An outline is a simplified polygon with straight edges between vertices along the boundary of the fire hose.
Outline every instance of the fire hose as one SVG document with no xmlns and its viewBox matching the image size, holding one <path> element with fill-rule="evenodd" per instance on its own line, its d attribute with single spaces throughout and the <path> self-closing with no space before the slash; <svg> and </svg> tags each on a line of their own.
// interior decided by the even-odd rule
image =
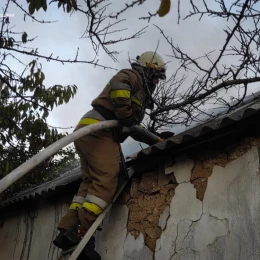
<svg viewBox="0 0 260 260">
<path fill-rule="evenodd" d="M 66 136 L 55 142 L 29 159 L 0 180 L 0 194 L 5 190 L 11 185 L 18 180 L 28 172 L 40 163 L 54 154 L 58 151 L 81 137 L 102 129 L 118 127 L 119 123 L 115 120 L 107 120 L 83 127 Z M 156 143 L 161 139 L 147 130 L 136 125 L 132 127 L 134 131 L 136 131 L 141 134 L 145 135 Z"/>
</svg>

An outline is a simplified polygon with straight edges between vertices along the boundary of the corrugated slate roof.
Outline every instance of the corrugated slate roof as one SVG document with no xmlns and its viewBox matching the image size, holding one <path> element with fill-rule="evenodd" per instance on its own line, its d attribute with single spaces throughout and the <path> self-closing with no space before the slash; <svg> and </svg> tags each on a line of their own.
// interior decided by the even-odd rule
<svg viewBox="0 0 260 260">
<path fill-rule="evenodd" d="M 252 99 L 246 102 L 242 103 L 239 107 L 232 111 L 228 113 L 223 112 L 222 114 L 215 118 L 209 120 L 204 123 L 190 129 L 168 139 L 155 145 L 146 148 L 137 153 L 136 158 L 141 158 L 148 155 L 173 147 L 173 146 L 188 142 L 204 135 L 212 131 L 219 130 L 226 126 L 231 124 L 236 121 L 240 121 L 255 114 L 259 113 L 260 107 L 260 91 L 252 96 L 251 94 Z"/>
<path fill-rule="evenodd" d="M 184 143 L 186 143 L 213 131 L 218 130 L 231 124 L 235 121 L 240 121 L 255 114 L 259 113 L 260 109 L 260 92 L 253 95 L 249 96 L 239 107 L 229 113 L 225 113 L 225 111 L 220 115 L 213 119 L 208 120 L 204 123 L 190 129 L 164 141 L 157 144 L 144 149 L 139 152 L 131 158 L 141 158 L 145 156 L 153 154 L 175 146 Z M 18 193 L 14 197 L 3 202 L 0 206 L 1 208 L 13 203 L 26 200 L 27 199 L 42 195 L 61 186 L 65 186 L 81 178 L 81 172 L 79 167 L 65 173 L 61 176 L 51 181 L 42 184 L 36 187 L 31 188 Z"/>
<path fill-rule="evenodd" d="M 8 205 L 28 199 L 36 197 L 37 195 L 40 196 L 54 190 L 58 187 L 63 186 L 65 186 L 81 178 L 81 172 L 80 167 L 75 168 L 75 169 L 68 171 L 59 177 L 55 179 L 48 182 L 42 184 L 36 187 L 30 188 L 22 191 L 18 193 L 13 197 L 10 199 L 4 201 L 0 206 L 2 208 Z"/>
</svg>

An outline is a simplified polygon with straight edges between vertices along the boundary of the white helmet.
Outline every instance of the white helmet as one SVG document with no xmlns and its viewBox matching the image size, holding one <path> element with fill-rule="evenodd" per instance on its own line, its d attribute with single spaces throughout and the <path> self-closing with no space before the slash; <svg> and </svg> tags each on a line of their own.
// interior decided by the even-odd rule
<svg viewBox="0 0 260 260">
<path fill-rule="evenodd" d="M 136 66 L 137 65 L 155 70 L 155 75 L 162 79 L 166 79 L 166 73 L 165 75 L 166 69 L 165 63 L 161 56 L 156 53 L 157 52 L 147 51 L 149 52 L 145 52 L 136 58 L 136 62 L 132 63 L 132 66 Z"/>
</svg>

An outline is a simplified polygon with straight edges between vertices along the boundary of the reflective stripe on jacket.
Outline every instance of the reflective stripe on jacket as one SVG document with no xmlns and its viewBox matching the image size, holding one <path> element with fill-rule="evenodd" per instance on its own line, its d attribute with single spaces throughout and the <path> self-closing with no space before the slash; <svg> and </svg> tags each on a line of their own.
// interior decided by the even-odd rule
<svg viewBox="0 0 260 260">
<path fill-rule="evenodd" d="M 132 69 L 123 69 L 116 74 L 108 83 L 99 95 L 91 103 L 93 110 L 91 110 L 84 115 L 79 122 L 80 126 L 82 124 L 84 125 L 96 123 L 100 121 L 115 119 L 120 119 L 128 117 L 133 115 L 136 121 L 136 124 L 140 124 L 144 118 L 146 106 L 149 102 L 149 98 L 145 91 L 142 78 L 138 72 Z M 120 130 L 116 130 L 115 134 L 117 141 L 122 142 L 132 133 L 124 133 Z M 138 139 L 138 137 L 135 133 L 133 139 L 139 140 L 143 140 L 143 138 Z"/>
<path fill-rule="evenodd" d="M 117 119 L 121 119 L 133 115 L 135 118 L 138 125 L 143 119 L 145 112 L 145 105 L 148 99 L 148 97 L 145 92 L 142 78 L 138 72 L 132 69 L 123 69 L 116 74 L 108 83 L 98 97 L 93 100 L 91 104 L 93 107 L 98 106 L 102 106 L 108 110 L 114 113 Z"/>
</svg>

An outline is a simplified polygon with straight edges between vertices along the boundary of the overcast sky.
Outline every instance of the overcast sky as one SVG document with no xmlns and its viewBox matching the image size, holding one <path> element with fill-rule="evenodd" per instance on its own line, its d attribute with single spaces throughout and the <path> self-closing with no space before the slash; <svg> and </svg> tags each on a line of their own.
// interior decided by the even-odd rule
<svg viewBox="0 0 260 260">
<path fill-rule="evenodd" d="M 121 17 L 128 19 L 118 27 L 120 28 L 128 28 L 128 30 L 115 35 L 115 38 L 127 36 L 137 31 L 143 27 L 149 25 L 144 35 L 139 39 L 132 40 L 111 46 L 111 50 L 116 50 L 120 52 L 117 64 L 102 51 L 99 53 L 99 63 L 118 69 L 129 67 L 128 55 L 134 59 L 143 52 L 155 50 L 159 39 L 160 41 L 158 52 L 167 62 L 172 60 L 165 55 L 170 54 L 170 48 L 162 38 L 158 30 L 153 24 L 157 25 L 165 31 L 165 33 L 173 38 L 174 42 L 179 44 L 184 50 L 189 52 L 193 57 L 197 57 L 215 49 L 219 50 L 225 40 L 225 36 L 222 31 L 225 27 L 225 20 L 206 18 L 199 22 L 194 18 L 182 21 L 177 25 L 177 9 L 176 5 L 177 1 L 172 1 L 172 8 L 170 13 L 163 18 L 155 17 L 148 25 L 147 21 L 142 21 L 137 18 L 146 15 L 149 10 L 152 14 L 157 10 L 160 2 L 159 0 L 150 0 L 139 7 L 131 9 Z M 23 13 L 18 10 L 16 6 L 12 4 L 9 9 L 8 13 L 15 15 L 9 19 L 14 26 L 13 31 L 26 31 L 29 39 L 38 36 L 30 46 L 37 46 L 40 54 L 58 56 L 64 59 L 74 59 L 78 47 L 80 48 L 78 60 L 93 60 L 94 54 L 91 43 L 88 39 L 80 39 L 85 29 L 87 22 L 85 17 L 81 13 L 76 13 L 71 16 L 65 13 L 60 9 L 58 12 L 56 4 L 51 4 L 48 8 L 47 14 L 42 10 L 35 14 L 39 20 L 59 20 L 56 23 L 44 24 L 33 22 L 27 17 L 26 21 L 23 20 Z M 114 70 L 98 68 L 87 64 L 69 64 L 63 65 L 57 62 L 48 62 L 41 60 L 46 78 L 45 83 L 46 86 L 57 84 L 65 85 L 74 84 L 78 86 L 78 91 L 75 97 L 67 104 L 54 109 L 48 119 L 48 123 L 53 126 L 66 127 L 75 126 L 83 114 L 91 108 L 90 103 L 100 92 L 115 72 Z M 113 5 L 110 7 L 112 11 L 119 11 L 126 1 L 113 1 Z M 177 64 L 172 61 L 168 66 L 167 76 L 176 68 Z M 180 2 L 183 14 L 189 10 L 184 6 L 187 6 L 189 0 L 184 0 Z M 12 61 L 12 70 L 21 71 L 24 67 Z M 136 149 L 140 149 L 139 144 L 135 143 L 132 149 L 126 142 L 129 149 L 126 153 L 132 152 Z M 32 57 L 20 56 L 21 60 L 27 64 L 32 60 Z M 26 0 L 19 0 L 26 9 L 27 7 Z M 6 0 L 1 0 L 0 6 L 5 4 Z M 126 144 L 123 149 L 126 151 Z M 180 128 L 175 130 L 179 132 Z"/>
</svg>

